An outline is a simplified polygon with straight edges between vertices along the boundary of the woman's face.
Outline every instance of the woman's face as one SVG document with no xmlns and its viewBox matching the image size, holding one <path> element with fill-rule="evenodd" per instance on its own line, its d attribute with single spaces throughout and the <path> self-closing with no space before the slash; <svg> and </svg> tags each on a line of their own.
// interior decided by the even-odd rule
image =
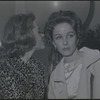
<svg viewBox="0 0 100 100">
<path fill-rule="evenodd" d="M 75 31 L 70 24 L 66 23 L 61 23 L 59 24 L 54 27 L 53 34 L 53 43 L 54 45 L 57 49 L 63 56 L 67 57 L 72 55 L 76 49 L 77 41 L 77 37 Z"/>
<path fill-rule="evenodd" d="M 39 27 L 36 21 L 33 21 L 33 28 L 34 26 L 33 30 L 34 36 L 35 34 L 36 44 L 35 46 L 37 51 L 39 49 L 44 49 L 45 45 L 44 47 L 43 36 L 43 34 L 39 33 Z"/>
</svg>

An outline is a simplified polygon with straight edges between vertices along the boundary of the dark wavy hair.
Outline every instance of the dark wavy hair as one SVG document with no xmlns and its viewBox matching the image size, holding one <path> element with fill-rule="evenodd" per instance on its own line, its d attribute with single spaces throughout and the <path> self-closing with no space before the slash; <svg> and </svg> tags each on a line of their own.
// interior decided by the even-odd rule
<svg viewBox="0 0 100 100">
<path fill-rule="evenodd" d="M 82 30 L 82 23 L 80 17 L 79 19 L 79 15 L 78 17 L 73 11 L 59 11 L 57 12 L 53 12 L 48 19 L 48 20 L 45 25 L 44 30 L 45 37 L 48 43 L 51 47 L 51 51 L 50 56 L 52 55 L 51 59 L 53 64 L 56 65 L 62 57 L 62 56 L 58 51 L 54 49 L 54 47 L 52 43 L 53 39 L 53 32 L 54 28 L 57 24 L 64 23 L 68 23 L 72 26 L 75 31 L 79 41 L 78 40 L 77 48 L 81 48 L 80 47 L 82 40 L 83 37 L 81 36 L 83 35 Z M 50 61 L 50 58 L 49 59 Z"/>
<path fill-rule="evenodd" d="M 6 54 L 12 57 L 19 57 L 24 55 L 25 53 L 26 52 L 32 49 L 33 47 L 34 45 L 35 47 L 36 42 L 35 38 L 33 34 L 33 31 L 31 31 L 35 28 L 33 26 L 33 22 L 35 19 L 35 15 L 31 13 L 27 14 L 17 14 L 12 16 L 8 21 L 5 27 L 4 32 L 2 35 L 1 42 L 2 42 L 2 46 L 5 48 L 6 52 Z"/>
</svg>

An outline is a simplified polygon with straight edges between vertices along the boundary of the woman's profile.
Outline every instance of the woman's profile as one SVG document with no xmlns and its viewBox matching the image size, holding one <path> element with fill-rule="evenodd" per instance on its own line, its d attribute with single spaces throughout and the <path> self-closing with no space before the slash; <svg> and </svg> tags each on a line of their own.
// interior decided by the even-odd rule
<svg viewBox="0 0 100 100">
<path fill-rule="evenodd" d="M 3 99 L 20 99 L 18 98 L 27 99 L 41 99 L 45 98 L 45 73 L 44 66 L 41 62 L 37 60 L 32 56 L 35 51 L 44 48 L 44 43 L 43 43 L 41 35 L 39 31 L 39 27 L 38 25 L 34 14 L 30 13 L 31 14 L 21 14 L 13 15 L 8 21 L 5 27 L 1 42 L 6 54 L 5 58 L 0 66 L 0 98 Z"/>
</svg>

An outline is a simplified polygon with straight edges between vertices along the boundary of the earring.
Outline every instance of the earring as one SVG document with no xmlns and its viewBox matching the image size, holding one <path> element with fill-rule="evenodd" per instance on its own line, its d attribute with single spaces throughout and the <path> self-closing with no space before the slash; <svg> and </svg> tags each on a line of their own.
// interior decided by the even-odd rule
<svg viewBox="0 0 100 100">
<path fill-rule="evenodd" d="M 56 52 L 57 50 L 56 46 L 55 45 L 54 48 Z"/>
</svg>

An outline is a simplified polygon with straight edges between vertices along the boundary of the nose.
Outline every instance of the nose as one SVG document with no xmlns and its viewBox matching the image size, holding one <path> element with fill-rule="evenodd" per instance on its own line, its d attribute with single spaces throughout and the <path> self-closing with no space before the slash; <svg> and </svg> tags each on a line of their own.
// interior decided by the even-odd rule
<svg viewBox="0 0 100 100">
<path fill-rule="evenodd" d="M 45 43 L 45 37 L 43 33 L 44 32 L 40 32 L 40 36 L 43 42 Z"/>
<path fill-rule="evenodd" d="M 40 35 L 43 39 L 44 35 L 43 32 L 40 32 Z"/>
<path fill-rule="evenodd" d="M 68 41 L 66 37 L 64 37 L 63 40 L 63 44 L 66 45 L 68 44 Z"/>
<path fill-rule="evenodd" d="M 44 36 L 43 32 L 40 32 L 40 36 L 44 41 Z"/>
</svg>

